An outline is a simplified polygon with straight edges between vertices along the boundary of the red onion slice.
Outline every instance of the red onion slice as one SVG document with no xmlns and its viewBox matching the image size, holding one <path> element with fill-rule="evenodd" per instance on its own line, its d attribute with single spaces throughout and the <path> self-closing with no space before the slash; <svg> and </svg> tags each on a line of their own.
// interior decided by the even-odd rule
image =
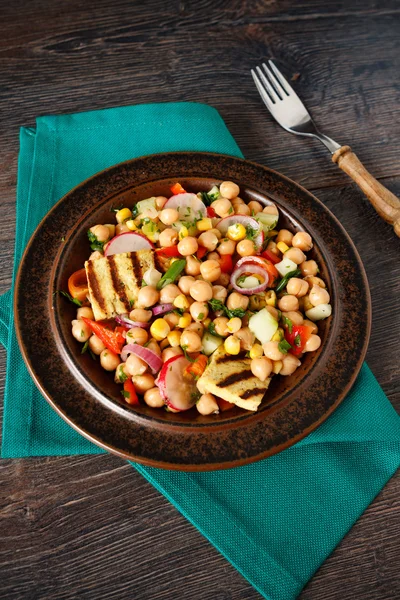
<svg viewBox="0 0 400 600">
<path fill-rule="evenodd" d="M 134 321 L 130 319 L 125 315 L 119 315 L 115 316 L 115 321 L 120 325 L 128 329 L 130 329 L 134 327 L 137 327 L 147 329 L 150 325 L 149 323 L 145 322 L 140 322 Z"/>
<path fill-rule="evenodd" d="M 152 310 L 154 316 L 161 315 L 171 311 L 175 308 L 174 307 L 172 303 L 167 303 L 163 304 L 160 304 L 153 307 Z"/>
<path fill-rule="evenodd" d="M 269 277 L 268 273 L 261 267 L 256 265 L 252 265 L 248 263 L 235 269 L 231 276 L 230 281 L 231 284 L 234 289 L 242 294 L 246 295 L 250 295 L 258 293 L 264 291 L 268 285 Z M 254 275 L 259 275 L 264 278 L 264 282 L 252 288 L 242 288 L 236 283 L 239 277 L 245 274 Z"/>
<path fill-rule="evenodd" d="M 142 346 L 138 344 L 128 344 L 123 347 L 121 354 L 121 359 L 124 363 L 127 359 L 129 354 L 132 353 L 140 358 L 149 365 L 149 366 L 154 375 L 162 368 L 163 362 L 161 358 L 153 351 L 148 348 Z"/>
</svg>

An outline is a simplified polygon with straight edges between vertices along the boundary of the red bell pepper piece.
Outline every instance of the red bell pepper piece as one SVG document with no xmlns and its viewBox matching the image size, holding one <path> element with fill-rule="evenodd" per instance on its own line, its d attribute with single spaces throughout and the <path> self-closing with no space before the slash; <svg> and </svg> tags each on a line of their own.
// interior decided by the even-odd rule
<svg viewBox="0 0 400 600">
<path fill-rule="evenodd" d="M 295 356 L 299 355 L 303 352 L 306 342 L 310 338 L 311 334 L 311 328 L 307 326 L 301 325 L 297 325 L 293 324 L 290 332 L 288 327 L 285 331 L 285 338 L 288 343 L 291 344 L 292 348 L 290 352 Z"/>
<path fill-rule="evenodd" d="M 115 354 L 120 354 L 122 347 L 125 343 L 125 340 L 121 332 L 108 329 L 105 325 L 94 321 L 83 316 L 82 319 L 90 328 L 93 333 L 99 337 L 104 344 L 109 350 Z"/>
<path fill-rule="evenodd" d="M 131 379 L 127 379 L 124 383 L 124 386 L 123 395 L 126 402 L 131 405 L 139 405 L 140 403 L 133 383 Z"/>
<path fill-rule="evenodd" d="M 221 398 L 218 398 L 217 401 L 219 408 L 221 412 L 224 412 L 231 409 L 236 405 Z"/>
<path fill-rule="evenodd" d="M 208 207 L 207 208 L 207 217 L 211 218 L 215 218 L 216 216 L 215 210 L 210 206 Z"/>
<path fill-rule="evenodd" d="M 265 258 L 274 264 L 276 264 L 281 261 L 281 258 L 280 258 L 274 254 L 271 250 L 266 249 L 266 250 L 262 252 L 261 257 Z"/>
<path fill-rule="evenodd" d="M 221 272 L 231 274 L 233 270 L 233 265 L 232 256 L 227 254 L 221 256 L 219 262 L 220 262 Z"/>
<path fill-rule="evenodd" d="M 277 281 L 279 277 L 279 274 L 276 268 L 269 260 L 265 260 L 265 264 L 264 269 L 268 272 L 269 278 L 268 287 L 270 288 L 275 287 Z"/>
<path fill-rule="evenodd" d="M 197 258 L 200 260 L 207 254 L 208 250 L 203 246 L 199 246 L 197 251 L 196 254 Z"/>
<path fill-rule="evenodd" d="M 173 194 L 175 195 L 183 193 L 186 193 L 186 190 L 182 187 L 180 183 L 176 183 L 170 188 Z"/>
<path fill-rule="evenodd" d="M 181 257 L 181 254 L 179 253 L 177 245 L 172 246 L 160 248 L 156 249 L 156 253 L 163 256 L 170 257 Z"/>
</svg>

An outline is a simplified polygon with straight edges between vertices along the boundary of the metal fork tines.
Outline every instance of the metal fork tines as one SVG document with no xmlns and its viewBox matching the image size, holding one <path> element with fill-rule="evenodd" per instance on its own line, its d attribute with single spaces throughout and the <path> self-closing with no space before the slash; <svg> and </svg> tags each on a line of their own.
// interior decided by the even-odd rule
<svg viewBox="0 0 400 600">
<path fill-rule="evenodd" d="M 263 101 L 270 112 L 275 119 L 283 128 L 292 133 L 299 135 L 318 138 L 330 151 L 333 154 L 342 146 L 338 143 L 321 133 L 317 128 L 305 106 L 296 93 L 271 60 L 269 60 L 267 65 L 263 62 L 262 69 L 256 66 L 256 72 L 251 70 L 252 77 Z"/>
</svg>

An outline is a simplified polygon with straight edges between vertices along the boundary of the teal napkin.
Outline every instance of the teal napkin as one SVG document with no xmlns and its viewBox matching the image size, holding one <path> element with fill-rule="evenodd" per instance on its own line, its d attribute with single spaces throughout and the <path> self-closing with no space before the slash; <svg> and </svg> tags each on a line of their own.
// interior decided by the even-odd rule
<svg viewBox="0 0 400 600">
<path fill-rule="evenodd" d="M 272 600 L 288 600 L 296 597 L 309 579 L 393 474 L 400 463 L 400 420 L 369 369 L 364 365 L 354 387 L 342 404 L 323 425 L 295 446 L 279 454 L 254 464 L 230 470 L 207 473 L 181 473 L 132 465 L 176 506 L 181 513 L 247 578 L 263 597 Z M 241 152 L 217 112 L 212 107 L 190 103 L 133 106 L 79 114 L 39 117 L 35 128 L 21 128 L 17 200 L 17 221 L 14 276 L 24 248 L 38 222 L 58 199 L 79 182 L 110 165 L 142 155 L 176 150 L 211 151 L 240 156 Z M 20 355 L 13 326 L 11 292 L 0 297 L 0 339 L 7 349 L 7 369 L 2 454 L 4 458 L 52 455 L 71 455 L 103 452 L 68 426 L 49 406 L 32 383 Z"/>
</svg>

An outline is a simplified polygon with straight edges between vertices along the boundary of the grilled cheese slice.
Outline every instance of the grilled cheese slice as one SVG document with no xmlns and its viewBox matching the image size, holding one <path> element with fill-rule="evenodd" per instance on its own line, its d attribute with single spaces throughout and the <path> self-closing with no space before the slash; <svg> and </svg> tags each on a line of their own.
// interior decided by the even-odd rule
<svg viewBox="0 0 400 600">
<path fill-rule="evenodd" d="M 157 268 L 155 263 L 157 259 L 153 250 L 142 250 L 135 252 L 116 254 L 91 260 L 85 262 L 85 268 L 87 276 L 90 300 L 96 321 L 113 318 L 114 316 L 129 313 L 137 299 L 144 273 L 151 268 Z"/>
<path fill-rule="evenodd" d="M 242 352 L 236 356 L 227 354 L 222 345 L 211 355 L 211 361 L 196 384 L 201 394 L 211 393 L 246 410 L 256 411 L 262 400 L 272 378 L 268 378 L 263 382 L 252 374 L 250 366 L 251 360 L 245 356 L 247 352 Z"/>
</svg>

